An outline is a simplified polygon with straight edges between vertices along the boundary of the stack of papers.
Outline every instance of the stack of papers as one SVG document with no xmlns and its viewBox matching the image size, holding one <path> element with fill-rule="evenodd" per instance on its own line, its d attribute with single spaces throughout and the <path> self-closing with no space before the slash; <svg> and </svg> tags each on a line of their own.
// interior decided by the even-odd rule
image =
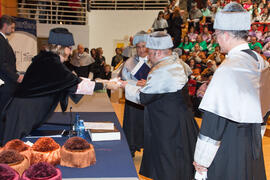
<svg viewBox="0 0 270 180">
<path fill-rule="evenodd" d="M 120 132 L 116 127 L 113 122 L 84 122 L 85 128 L 88 132 L 90 136 L 92 141 L 108 141 L 117 140 L 121 140 L 121 136 Z"/>
</svg>

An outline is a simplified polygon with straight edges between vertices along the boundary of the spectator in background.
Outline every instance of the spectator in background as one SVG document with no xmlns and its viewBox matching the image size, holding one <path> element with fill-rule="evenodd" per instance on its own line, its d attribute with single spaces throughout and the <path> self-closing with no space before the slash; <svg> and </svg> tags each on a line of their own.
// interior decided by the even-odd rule
<svg viewBox="0 0 270 180">
<path fill-rule="evenodd" d="M 89 48 L 85 48 L 84 51 L 85 52 L 88 54 L 89 54 Z"/>
<path fill-rule="evenodd" d="M 170 17 L 170 23 L 168 28 L 168 32 L 171 36 L 173 38 L 174 48 L 178 47 L 181 41 L 182 29 L 183 25 L 183 21 L 180 14 L 180 10 L 179 7 L 175 7 L 173 12 Z"/>
<path fill-rule="evenodd" d="M 211 12 L 206 6 L 201 9 L 202 15 L 206 17 L 211 16 Z"/>
<path fill-rule="evenodd" d="M 78 20 L 79 20 L 76 16 L 80 15 L 79 13 L 79 9 L 80 11 L 82 4 L 81 6 L 81 1 L 79 0 L 68 0 L 68 5 L 70 9 L 69 15 L 70 15 L 69 19 L 72 25 L 73 24 L 81 24 L 76 22 Z"/>
<path fill-rule="evenodd" d="M 208 46 L 207 45 L 208 55 L 211 55 L 215 50 L 215 49 L 218 45 L 217 41 L 216 40 L 216 36 L 213 36 Z"/>
<path fill-rule="evenodd" d="M 269 42 L 270 42 L 270 25 L 267 26 L 267 31 L 263 34 L 262 39 L 263 43 L 265 44 Z"/>
<path fill-rule="evenodd" d="M 212 35 L 210 34 L 207 26 L 204 26 L 203 28 L 203 32 L 201 34 L 202 40 L 205 41 L 207 42 L 205 43 L 210 43 L 211 39 L 212 39 Z"/>
<path fill-rule="evenodd" d="M 207 69 L 206 67 L 201 74 L 202 77 L 205 78 L 206 77 L 210 75 L 208 74 L 213 74 L 216 70 L 217 69 L 216 62 L 211 60 L 208 60 L 206 64 L 207 65 Z M 204 79 L 202 79 L 204 80 L 206 79 Z"/>
<path fill-rule="evenodd" d="M 193 25 L 195 28 L 195 30 L 199 32 L 200 29 L 199 24 L 200 26 L 199 22 L 201 19 L 203 15 L 201 11 L 199 11 L 201 10 L 197 8 L 197 3 L 195 2 L 196 3 L 192 3 L 192 8 L 190 12 L 189 13 L 189 20 L 188 18 L 189 25 Z"/>
<path fill-rule="evenodd" d="M 124 62 L 123 61 L 122 51 L 121 48 L 116 48 L 115 51 L 116 55 L 112 58 L 111 66 L 115 68 L 120 62 Z"/>
<path fill-rule="evenodd" d="M 111 70 L 111 66 L 107 64 L 104 66 L 104 72 L 101 77 L 101 79 L 103 79 L 110 80 L 111 78 L 111 74 L 112 74 Z M 111 90 L 109 89 L 107 89 L 107 93 L 108 97 L 111 97 Z"/>
<path fill-rule="evenodd" d="M 166 21 L 164 18 L 164 14 L 161 10 L 158 14 L 158 16 L 155 20 L 152 26 L 153 31 L 163 31 L 167 29 L 168 27 L 167 19 Z"/>
<path fill-rule="evenodd" d="M 191 43 L 188 36 L 185 36 L 183 40 L 183 43 L 182 41 L 178 47 L 179 48 L 183 49 L 185 54 L 189 53 L 192 49 L 193 46 L 192 41 Z"/>
<path fill-rule="evenodd" d="M 252 15 L 252 22 L 260 22 L 261 20 L 261 16 L 258 10 L 258 8 L 257 8 L 253 10 Z"/>
<path fill-rule="evenodd" d="M 270 58 L 270 42 L 269 42 L 265 44 L 262 50 L 263 54 L 268 58 Z"/>
<path fill-rule="evenodd" d="M 175 8 L 176 8 L 176 0 L 170 0 L 169 9 L 170 13 L 173 13 Z"/>
<path fill-rule="evenodd" d="M 101 78 L 102 74 L 103 74 L 105 69 L 104 70 L 105 63 L 106 65 L 105 57 L 103 55 L 103 51 L 101 47 L 97 48 L 97 53 L 95 61 L 95 64 L 94 62 L 91 68 L 93 72 L 94 76 L 94 79 L 99 78 Z"/>
<path fill-rule="evenodd" d="M 88 78 L 89 74 L 89 69 L 91 64 L 95 62 L 95 61 L 89 54 L 84 51 L 84 46 L 80 44 L 77 47 L 77 49 L 73 51 L 73 52 L 70 63 L 74 66 L 74 70 L 76 74 L 80 77 L 84 77 Z"/>
<path fill-rule="evenodd" d="M 220 46 L 216 46 L 215 49 L 215 50 L 212 54 L 208 56 L 207 61 L 210 60 L 215 61 L 217 65 L 219 65 L 224 61 L 225 57 L 225 55 L 220 52 Z"/>
<path fill-rule="evenodd" d="M 97 56 L 97 53 L 95 48 L 92 48 L 90 52 L 92 58 L 96 60 Z"/>
<path fill-rule="evenodd" d="M 207 44 L 205 40 L 203 40 L 201 35 L 198 35 L 196 41 L 197 44 L 198 42 L 200 46 L 202 51 L 207 51 Z"/>
<path fill-rule="evenodd" d="M 200 46 L 199 43 L 196 43 L 193 48 L 193 50 L 190 54 L 190 59 L 194 59 L 196 62 L 197 63 L 201 63 L 205 61 L 206 59 L 205 53 L 202 51 Z"/>
<path fill-rule="evenodd" d="M 261 43 L 257 42 L 257 37 L 255 36 L 253 36 L 250 38 L 251 40 L 250 44 L 249 42 L 248 44 L 251 50 L 252 49 L 253 50 L 255 46 L 261 47 L 259 48 L 262 49 L 262 47 Z"/>
<path fill-rule="evenodd" d="M 261 8 L 260 8 L 258 3 L 253 3 L 253 7 L 252 12 L 252 14 L 254 10 L 257 9 L 259 14 L 261 13 Z"/>
<path fill-rule="evenodd" d="M 198 35 L 195 31 L 195 27 L 193 26 L 188 26 L 190 27 L 188 35 L 189 38 L 192 43 L 196 42 L 197 37 Z"/>
<path fill-rule="evenodd" d="M 136 48 L 133 44 L 133 38 L 134 37 L 130 36 L 129 41 L 130 42 L 128 46 L 124 48 L 122 55 L 124 56 L 124 61 L 128 60 L 127 59 L 136 55 Z"/>
<path fill-rule="evenodd" d="M 171 14 L 169 10 L 169 6 L 165 6 L 167 7 L 164 7 L 164 19 L 167 20 L 170 18 L 170 14 Z"/>
<path fill-rule="evenodd" d="M 267 58 L 263 53 L 262 55 L 262 50 L 259 46 L 255 46 L 254 49 L 254 51 L 258 53 L 260 56 L 261 54 L 261 57 L 265 60 L 267 60 Z"/>
<path fill-rule="evenodd" d="M 210 82 L 212 78 L 213 74 L 214 73 L 209 73 L 211 74 L 207 75 L 206 79 L 207 77 L 207 79 L 200 87 L 197 91 L 196 95 L 197 95 L 198 98 L 200 98 L 200 102 L 203 97 Z"/>
<path fill-rule="evenodd" d="M 269 9 L 266 5 L 266 7 L 264 7 L 261 17 L 261 22 L 268 23 L 270 22 L 270 14 Z"/>
<path fill-rule="evenodd" d="M 102 47 L 98 47 L 97 50 L 97 61 L 101 62 L 100 63 L 100 64 L 105 65 L 106 63 L 105 57 L 103 55 L 103 51 Z"/>
<path fill-rule="evenodd" d="M 253 4 L 251 0 L 246 0 L 248 1 L 243 4 L 243 8 L 250 12 L 251 12 L 253 8 Z"/>
<path fill-rule="evenodd" d="M 252 24 L 251 26 L 251 30 L 248 34 L 249 36 L 253 36 L 257 37 L 257 39 L 259 42 L 262 38 L 262 32 L 258 30 L 258 25 L 256 24 Z"/>
</svg>

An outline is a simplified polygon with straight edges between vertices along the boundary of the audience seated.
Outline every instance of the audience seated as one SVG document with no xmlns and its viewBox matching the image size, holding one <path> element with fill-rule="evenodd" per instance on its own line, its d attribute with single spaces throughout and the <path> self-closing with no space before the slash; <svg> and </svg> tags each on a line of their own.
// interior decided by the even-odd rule
<svg viewBox="0 0 270 180">
<path fill-rule="evenodd" d="M 217 65 L 220 65 L 223 61 L 225 59 L 225 55 L 220 52 L 220 46 L 217 45 L 215 48 L 215 50 L 212 54 L 208 56 L 207 61 L 207 63 L 209 59 L 210 60 L 215 61 Z"/>
<path fill-rule="evenodd" d="M 258 30 L 258 25 L 256 24 L 252 24 L 251 29 L 251 31 L 247 34 L 250 36 L 255 36 L 259 42 L 262 38 L 262 32 Z"/>
<path fill-rule="evenodd" d="M 191 41 L 190 43 L 190 40 L 188 36 L 185 36 L 184 38 L 178 47 L 179 48 L 183 49 L 185 54 L 189 53 L 192 49 L 193 45 Z"/>
<path fill-rule="evenodd" d="M 116 54 L 112 59 L 111 65 L 114 69 L 119 63 L 123 62 L 123 58 L 124 60 L 122 53 L 122 49 L 120 48 L 116 48 L 115 51 Z"/>
<path fill-rule="evenodd" d="M 268 58 L 270 58 L 270 42 L 269 42 L 265 44 L 262 50 L 263 54 Z"/>
<path fill-rule="evenodd" d="M 196 62 L 197 63 L 205 62 L 206 59 L 205 52 L 202 51 L 202 48 L 199 43 L 196 43 L 193 48 L 191 53 L 190 54 L 190 58 L 194 59 Z"/>
<path fill-rule="evenodd" d="M 204 26 L 203 28 L 203 32 L 201 34 L 202 40 L 205 41 L 207 42 L 205 43 L 210 43 L 211 39 L 212 39 L 212 35 L 210 34 L 207 26 Z"/>
<path fill-rule="evenodd" d="M 194 45 L 194 47 L 196 43 L 199 43 L 200 47 L 202 51 L 207 51 L 207 42 L 204 40 L 203 40 L 201 35 L 198 35 L 196 41 Z"/>
<path fill-rule="evenodd" d="M 210 42 L 207 47 L 208 53 L 208 55 L 212 54 L 215 50 L 216 46 L 218 46 L 218 44 L 215 36 L 213 36 Z"/>
<path fill-rule="evenodd" d="M 188 26 L 190 27 L 189 31 L 188 36 L 191 42 L 194 43 L 196 40 L 198 35 L 195 31 L 195 27 L 193 26 Z"/>
<path fill-rule="evenodd" d="M 255 46 L 254 48 L 254 52 L 255 51 L 259 54 L 260 54 L 263 59 L 266 60 L 268 59 L 266 57 L 263 53 L 262 55 L 262 50 L 259 46 Z"/>
<path fill-rule="evenodd" d="M 254 50 L 254 47 L 257 46 L 261 48 L 262 50 L 262 46 L 260 42 L 258 42 L 256 36 L 253 36 L 249 39 L 251 39 L 249 45 L 250 49 Z"/>
</svg>

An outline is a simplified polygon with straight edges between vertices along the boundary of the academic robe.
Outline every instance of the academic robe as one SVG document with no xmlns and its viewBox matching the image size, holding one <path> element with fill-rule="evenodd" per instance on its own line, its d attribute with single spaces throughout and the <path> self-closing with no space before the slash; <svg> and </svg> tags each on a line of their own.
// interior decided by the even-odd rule
<svg viewBox="0 0 270 180">
<path fill-rule="evenodd" d="M 262 72 L 269 71 L 267 63 L 257 54 L 249 49 L 248 44 L 241 44 L 229 51 L 227 59 L 221 64 L 215 73 L 206 91 L 199 108 L 204 112 L 202 124 L 199 136 L 197 142 L 194 157 L 194 161 L 202 166 L 208 168 L 207 176 L 209 180 L 262 180 L 266 180 L 264 162 L 262 148 L 261 125 L 266 112 L 270 110 L 270 102 L 260 99 L 261 92 L 266 92 L 264 99 L 269 99 L 269 89 L 265 91 L 261 89 L 263 82 L 269 83 L 269 76 L 267 81 L 262 81 L 261 76 Z M 261 105 L 262 101 L 264 105 Z"/>
<path fill-rule="evenodd" d="M 126 97 L 131 101 L 145 105 L 145 107 L 144 148 L 144 152 L 140 172 L 144 176 L 157 180 L 181 180 L 179 179 L 191 180 L 194 176 L 193 157 L 196 141 L 196 137 L 198 133 L 198 127 L 195 120 L 193 118 L 192 113 L 187 106 L 182 90 L 187 82 L 187 77 L 182 66 L 179 62 L 177 56 L 170 56 L 161 60 L 153 66 L 148 76 L 146 85 L 142 88 L 137 88 L 129 84 L 125 86 L 126 93 Z"/>
<path fill-rule="evenodd" d="M 0 33 L 0 79 L 5 82 L 4 83 L 0 88 L 0 114 L 6 104 L 9 100 L 12 97 L 17 85 L 17 80 L 19 76 L 17 73 L 16 66 L 16 57 L 14 52 L 7 39 Z M 1 128 L 0 126 L 0 131 L 2 131 Z"/>
<path fill-rule="evenodd" d="M 144 147 L 144 106 L 137 104 L 126 99 L 125 104 L 124 113 L 123 124 L 123 128 L 132 156 L 134 156 L 134 153 Z M 139 56 L 133 56 L 126 61 L 122 70 L 122 79 L 127 81 L 131 84 L 136 85 L 136 84 L 138 80 L 131 73 L 134 67 L 138 64 L 140 60 Z M 143 61 L 147 62 L 147 58 Z"/>
<path fill-rule="evenodd" d="M 74 101 L 78 102 L 81 97 L 80 95 L 75 96 L 74 93 L 76 92 L 78 84 L 82 81 L 67 69 L 65 65 L 61 63 L 59 56 L 51 52 L 43 52 L 33 58 L 32 62 L 25 74 L 23 82 L 18 87 L 15 92 L 14 98 L 8 103 L 1 115 L 1 124 L 4 128 L 4 132 L 0 132 L 3 138 L 2 143 L 4 144 L 8 141 L 17 138 L 21 138 L 29 134 L 31 130 L 37 128 L 45 122 L 51 116 L 59 102 L 60 102 L 62 110 L 65 111 L 68 103 L 68 97 L 71 96 Z M 95 88 L 101 85 L 96 83 Z"/>
<path fill-rule="evenodd" d="M 220 146 L 214 158 L 212 163 L 208 169 L 207 176 L 209 180 L 266 180 L 264 162 L 262 148 L 262 143 L 261 136 L 260 132 L 261 124 L 239 123 L 230 120 L 222 117 L 210 112 L 205 111 L 203 115 L 203 119 L 199 137 L 203 140 L 207 139 L 207 137 L 215 140 Z M 257 136 L 255 134 L 257 130 Z"/>
</svg>

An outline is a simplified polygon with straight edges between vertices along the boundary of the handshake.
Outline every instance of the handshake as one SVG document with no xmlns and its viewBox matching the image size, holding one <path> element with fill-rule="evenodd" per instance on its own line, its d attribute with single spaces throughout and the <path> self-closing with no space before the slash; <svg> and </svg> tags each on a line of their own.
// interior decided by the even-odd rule
<svg viewBox="0 0 270 180">
<path fill-rule="evenodd" d="M 109 80 L 99 79 L 94 80 L 99 83 L 103 83 L 104 87 L 107 89 L 113 90 L 117 90 L 119 88 L 125 88 L 125 86 L 129 83 L 126 81 L 120 80 L 120 78 L 114 78 Z M 136 86 L 141 86 L 141 87 L 145 86 L 146 82 L 146 80 L 142 79 L 137 81 Z"/>
<path fill-rule="evenodd" d="M 109 80 L 101 79 L 96 79 L 95 81 L 99 83 L 103 83 L 103 84 L 106 89 L 115 90 L 116 90 L 121 87 L 121 80 L 118 78 L 114 78 Z"/>
</svg>

